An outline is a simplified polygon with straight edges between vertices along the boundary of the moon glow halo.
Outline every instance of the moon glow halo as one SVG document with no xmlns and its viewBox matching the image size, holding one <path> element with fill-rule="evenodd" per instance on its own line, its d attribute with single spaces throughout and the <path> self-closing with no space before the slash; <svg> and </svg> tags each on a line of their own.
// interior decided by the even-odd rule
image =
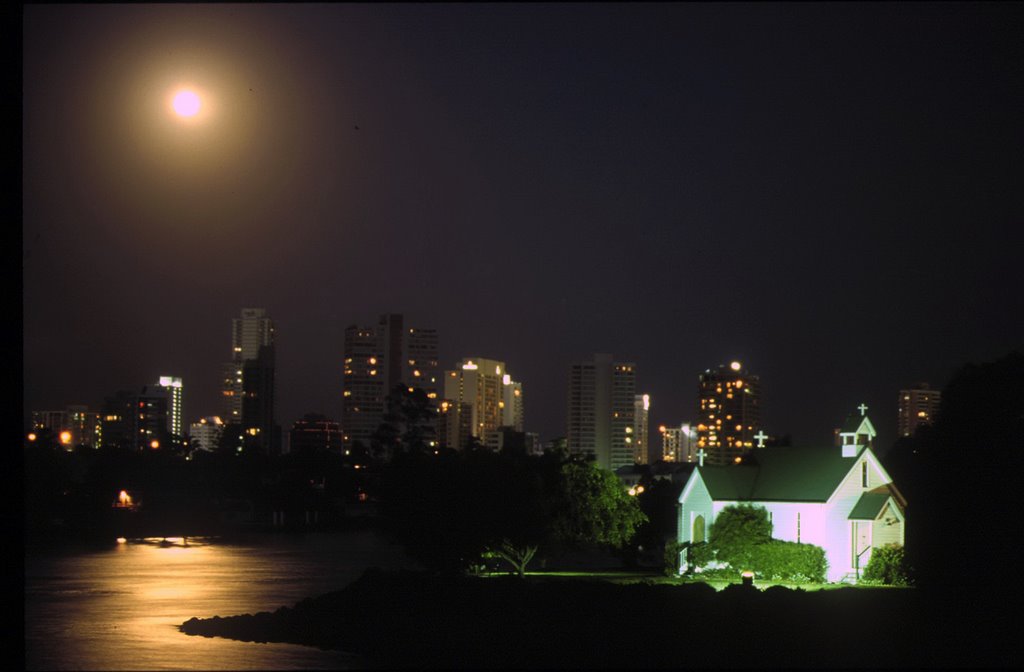
<svg viewBox="0 0 1024 672">
<path fill-rule="evenodd" d="M 175 111 L 179 116 L 186 117 L 193 117 L 200 111 L 201 103 L 199 96 L 194 91 L 188 90 L 183 90 L 175 94 L 172 105 Z"/>
</svg>

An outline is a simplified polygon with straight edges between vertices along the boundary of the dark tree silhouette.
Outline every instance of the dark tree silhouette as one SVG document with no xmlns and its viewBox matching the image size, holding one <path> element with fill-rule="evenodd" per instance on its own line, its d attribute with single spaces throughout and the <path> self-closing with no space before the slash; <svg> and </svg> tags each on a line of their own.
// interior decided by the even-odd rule
<svg viewBox="0 0 1024 672">
<path fill-rule="evenodd" d="M 393 388 L 386 401 L 386 410 L 382 421 L 371 438 L 371 449 L 375 458 L 386 462 L 401 453 L 426 452 L 434 452 L 435 430 L 434 425 L 437 415 L 436 408 L 421 388 L 407 386 L 401 382 Z"/>
<path fill-rule="evenodd" d="M 382 506 L 409 553 L 431 570 L 456 574 L 481 563 L 482 556 L 489 552 L 509 562 L 521 577 L 538 550 L 561 544 L 595 544 L 620 546 L 628 541 L 644 518 L 635 500 L 626 495 L 616 476 L 589 463 L 561 462 L 558 458 L 530 456 L 514 451 L 497 453 L 483 448 L 462 451 L 416 452 L 399 453 L 383 471 Z"/>
<path fill-rule="evenodd" d="M 1004 588 L 1017 568 L 1019 551 L 1024 531 L 1016 482 L 1024 471 L 1024 355 L 1013 353 L 994 362 L 963 367 L 943 390 L 940 408 L 933 431 L 917 436 L 911 444 L 910 455 L 896 456 L 897 468 L 908 472 L 904 482 L 914 483 L 910 489 L 917 501 L 909 498 L 908 535 L 917 528 L 916 538 L 908 540 L 909 561 L 924 586 L 946 590 L 968 590 L 973 597 L 994 592 L 972 588 L 999 584 Z"/>
</svg>

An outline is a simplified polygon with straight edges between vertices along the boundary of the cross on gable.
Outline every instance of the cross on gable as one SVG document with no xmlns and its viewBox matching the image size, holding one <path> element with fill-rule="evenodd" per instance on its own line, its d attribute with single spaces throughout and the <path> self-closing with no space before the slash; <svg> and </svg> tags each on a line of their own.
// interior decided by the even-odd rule
<svg viewBox="0 0 1024 672">
<path fill-rule="evenodd" d="M 861 415 L 864 416 L 866 415 L 866 410 L 869 408 L 863 402 L 861 405 L 857 407 L 861 412 Z"/>
<path fill-rule="evenodd" d="M 703 448 L 700 448 L 697 453 L 698 458 L 699 462 L 699 466 L 704 467 L 704 460 L 706 453 Z"/>
<path fill-rule="evenodd" d="M 764 448 L 764 442 L 769 436 L 764 434 L 763 430 L 759 430 L 759 432 L 752 437 L 757 440 L 758 442 L 757 448 Z"/>
</svg>

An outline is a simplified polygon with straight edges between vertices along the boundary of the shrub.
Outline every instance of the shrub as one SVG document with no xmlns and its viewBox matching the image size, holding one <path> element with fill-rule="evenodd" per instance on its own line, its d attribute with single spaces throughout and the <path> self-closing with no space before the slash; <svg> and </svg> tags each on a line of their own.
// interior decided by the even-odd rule
<svg viewBox="0 0 1024 672">
<path fill-rule="evenodd" d="M 709 531 L 709 542 L 715 553 L 715 558 L 720 562 L 727 563 L 734 567 L 749 565 L 756 546 L 770 542 L 772 525 L 764 508 L 746 504 L 725 507 L 718 515 Z"/>
<path fill-rule="evenodd" d="M 692 572 L 694 568 L 708 566 L 716 557 L 709 543 L 704 542 L 690 544 L 687 550 L 687 562 L 688 566 L 687 571 Z"/>
<path fill-rule="evenodd" d="M 828 565 L 824 549 L 818 546 L 778 540 L 773 540 L 768 543 L 756 545 L 753 549 L 750 557 L 750 566 L 746 567 L 762 578 L 772 580 L 803 582 L 825 582 Z"/>
<path fill-rule="evenodd" d="M 677 541 L 665 543 L 663 562 L 663 571 L 666 576 L 677 576 L 679 568 L 679 553 L 686 547 L 686 543 L 681 543 Z"/>
<path fill-rule="evenodd" d="M 694 567 L 703 567 L 702 576 L 711 576 L 711 572 L 724 578 L 737 578 L 742 571 L 749 570 L 761 578 L 769 580 L 799 582 L 825 582 L 828 566 L 824 549 L 813 545 L 771 539 L 772 525 L 764 508 L 748 505 L 735 505 L 724 508 L 711 526 L 709 543 L 691 544 L 688 549 L 687 559 L 691 572 Z"/>
<path fill-rule="evenodd" d="M 876 581 L 886 585 L 908 585 L 908 576 L 904 548 L 898 544 L 889 544 L 872 550 L 871 557 L 864 571 L 862 578 L 867 581 Z"/>
</svg>

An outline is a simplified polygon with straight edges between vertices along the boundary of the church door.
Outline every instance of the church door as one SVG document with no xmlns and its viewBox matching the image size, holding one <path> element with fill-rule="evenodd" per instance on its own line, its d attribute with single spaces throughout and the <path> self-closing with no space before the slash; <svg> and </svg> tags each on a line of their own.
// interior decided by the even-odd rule
<svg viewBox="0 0 1024 672">
<path fill-rule="evenodd" d="M 693 543 L 705 542 L 705 521 L 703 515 L 699 515 L 694 519 L 691 539 Z"/>
<path fill-rule="evenodd" d="M 870 555 L 871 542 L 870 537 L 871 527 L 871 523 L 866 521 L 853 521 L 853 566 L 859 579 Z"/>
</svg>

